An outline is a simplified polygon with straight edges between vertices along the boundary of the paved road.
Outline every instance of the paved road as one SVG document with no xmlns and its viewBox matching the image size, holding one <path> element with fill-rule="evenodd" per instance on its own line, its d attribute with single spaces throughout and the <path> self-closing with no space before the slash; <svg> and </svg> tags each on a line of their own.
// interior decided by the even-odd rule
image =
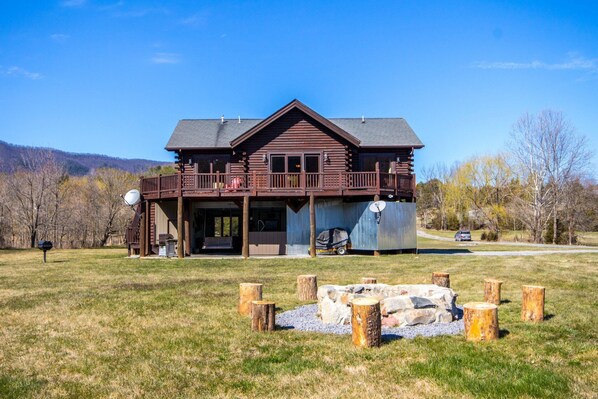
<svg viewBox="0 0 598 399">
<path fill-rule="evenodd" d="M 453 255 L 468 256 L 530 256 L 567 253 L 598 253 L 598 248 L 586 246 L 577 246 L 573 247 L 569 246 L 525 243 L 503 242 L 484 242 L 484 245 L 488 244 L 493 245 L 501 245 L 550 248 L 550 250 L 543 250 L 503 251 L 471 251 L 475 248 L 467 249 L 468 248 L 445 249 L 422 249 L 417 252 L 423 254 Z M 454 239 L 445 237 L 436 236 L 423 231 L 417 230 L 417 236 L 440 241 L 449 241 L 453 243 Z"/>
</svg>

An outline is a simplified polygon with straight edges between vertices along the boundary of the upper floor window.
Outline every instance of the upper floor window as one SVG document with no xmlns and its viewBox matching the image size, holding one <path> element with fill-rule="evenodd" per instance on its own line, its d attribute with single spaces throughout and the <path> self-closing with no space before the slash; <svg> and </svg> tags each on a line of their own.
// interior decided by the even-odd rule
<svg viewBox="0 0 598 399">
<path fill-rule="evenodd" d="M 218 172 L 223 173 L 227 173 L 230 160 L 230 156 L 225 154 L 220 154 L 216 155 L 212 154 L 201 154 L 197 155 L 193 155 L 192 158 L 194 164 L 196 165 L 197 173 L 214 173 Z"/>
<path fill-rule="evenodd" d="M 360 162 L 362 171 L 376 171 L 376 163 L 378 163 L 380 172 L 391 172 L 392 163 L 396 158 L 395 154 L 391 153 L 377 153 L 375 154 L 360 154 Z"/>
</svg>

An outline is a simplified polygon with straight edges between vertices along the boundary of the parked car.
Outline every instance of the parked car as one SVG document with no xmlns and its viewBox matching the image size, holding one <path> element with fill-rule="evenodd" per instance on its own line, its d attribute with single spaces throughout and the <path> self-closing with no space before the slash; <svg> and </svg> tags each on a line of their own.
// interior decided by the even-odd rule
<svg viewBox="0 0 598 399">
<path fill-rule="evenodd" d="M 460 230 L 454 235 L 455 241 L 471 241 L 471 232 L 468 230 Z"/>
</svg>

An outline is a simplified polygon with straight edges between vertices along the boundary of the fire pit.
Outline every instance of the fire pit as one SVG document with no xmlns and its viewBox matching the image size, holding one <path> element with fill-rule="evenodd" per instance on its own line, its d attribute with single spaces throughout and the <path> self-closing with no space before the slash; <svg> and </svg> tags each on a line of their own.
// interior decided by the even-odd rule
<svg viewBox="0 0 598 399">
<path fill-rule="evenodd" d="M 455 303 L 457 296 L 452 289 L 430 284 L 410 285 L 361 284 L 343 286 L 335 285 L 323 285 L 318 290 L 318 315 L 324 324 L 335 324 L 340 325 L 349 324 L 351 319 L 351 304 L 353 299 L 361 297 L 373 297 L 381 301 L 382 326 L 395 327 L 412 326 L 420 324 L 449 323 L 457 318 L 458 310 Z"/>
</svg>

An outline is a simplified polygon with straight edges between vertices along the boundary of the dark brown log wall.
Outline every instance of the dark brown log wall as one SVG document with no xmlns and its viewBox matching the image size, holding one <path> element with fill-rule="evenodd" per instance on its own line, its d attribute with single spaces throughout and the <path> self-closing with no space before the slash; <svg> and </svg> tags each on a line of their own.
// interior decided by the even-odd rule
<svg viewBox="0 0 598 399">
<path fill-rule="evenodd" d="M 263 156 L 273 154 L 308 153 L 327 153 L 330 161 L 324 162 L 322 157 L 322 172 L 337 172 L 346 171 L 347 165 L 347 150 L 345 146 L 350 144 L 342 138 L 299 110 L 292 110 L 241 144 L 235 150 L 238 154 L 246 153 L 249 171 L 265 172 L 269 171 L 269 165 L 263 161 Z M 230 171 L 241 172 L 242 168 L 233 167 Z"/>
</svg>

